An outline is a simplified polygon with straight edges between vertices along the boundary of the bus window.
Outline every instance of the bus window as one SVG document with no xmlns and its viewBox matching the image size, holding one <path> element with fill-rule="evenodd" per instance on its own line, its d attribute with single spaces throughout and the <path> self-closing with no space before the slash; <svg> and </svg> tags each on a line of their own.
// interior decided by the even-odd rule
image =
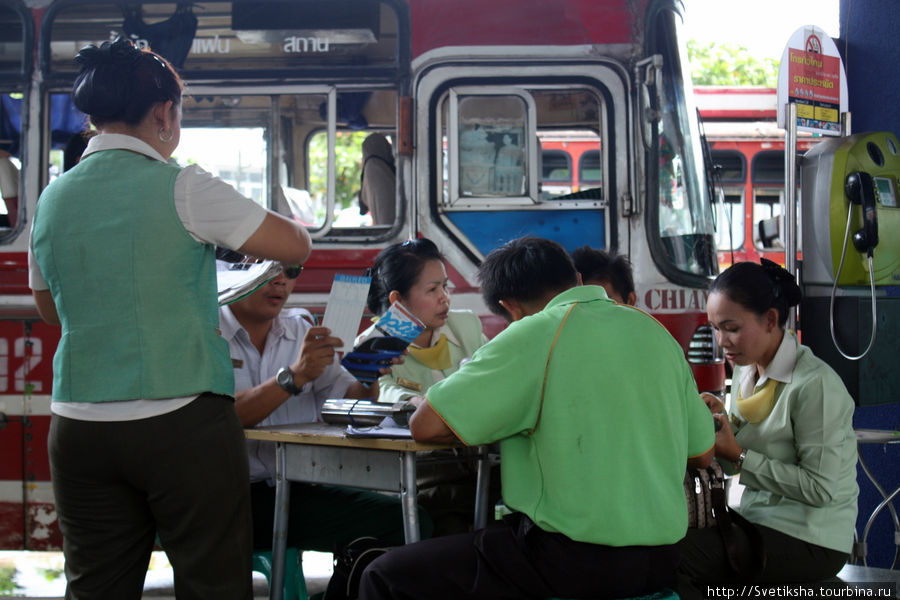
<svg viewBox="0 0 900 600">
<path fill-rule="evenodd" d="M 7 4 L 0 5 L 0 18 L 3 50 L 0 54 L 0 240 L 12 240 L 24 222 L 24 211 L 19 211 L 22 168 L 23 145 L 22 124 L 28 122 L 23 92 L 26 88 L 30 73 L 31 52 L 26 50 L 31 48 L 33 31 L 32 23 L 23 5 L 11 6 Z"/>
<path fill-rule="evenodd" d="M 485 254 L 491 249 L 526 232 L 557 241 L 568 248 L 577 238 L 596 248 L 608 248 L 610 231 L 605 180 L 598 181 L 588 193 L 574 191 L 572 171 L 577 153 L 588 147 L 596 151 L 601 160 L 610 160 L 604 152 L 599 152 L 603 114 L 610 110 L 596 89 L 582 84 L 562 84 L 530 88 L 525 86 L 496 86 L 493 78 L 485 78 L 484 86 L 475 86 L 469 77 L 465 86 L 449 86 L 443 92 L 436 112 L 435 145 L 440 161 L 433 173 L 438 182 L 438 211 L 474 248 Z M 540 180 L 547 180 L 543 190 L 537 191 Z M 541 218 L 535 218 L 534 211 L 541 211 Z"/>
<path fill-rule="evenodd" d="M 14 94 L 4 93 L 0 98 L 0 230 L 4 229 L 8 230 L 16 227 L 18 223 L 19 211 L 19 194 L 21 174 L 21 162 L 19 157 L 21 136 L 15 125 L 14 117 L 20 123 L 22 100 L 20 94 Z M 15 110 L 15 114 L 10 114 L 10 108 Z"/>
<path fill-rule="evenodd" d="M 586 150 L 579 159 L 579 189 L 583 190 L 601 186 L 603 181 L 600 149 Z"/>
<path fill-rule="evenodd" d="M 373 222 L 370 207 L 362 205 L 359 197 L 361 181 L 363 154 L 362 146 L 370 132 L 341 130 L 336 132 L 336 166 L 334 227 L 354 227 L 371 226 Z M 308 145 L 309 185 L 310 199 L 317 213 L 314 223 L 320 224 L 324 214 L 327 191 L 327 132 L 321 131 L 313 135 Z"/>
<path fill-rule="evenodd" d="M 562 150 L 549 149 L 541 151 L 541 169 L 542 199 L 547 199 L 552 196 L 568 194 L 572 192 L 572 158 L 568 151 Z"/>
<path fill-rule="evenodd" d="M 783 244 L 779 235 L 779 223 L 782 212 L 783 190 L 777 190 L 755 189 L 753 210 L 754 242 L 757 248 L 761 250 L 783 250 Z"/>
<path fill-rule="evenodd" d="M 724 190 L 722 201 L 714 203 L 717 226 L 716 231 L 716 245 L 718 250 L 723 251 L 738 250 L 742 248 L 744 243 L 744 197 L 743 190 L 738 187 Z"/>
<path fill-rule="evenodd" d="M 81 47 L 125 36 L 141 48 L 151 48 L 171 61 L 187 84 L 183 110 L 182 141 L 174 156 L 182 164 L 195 162 L 227 181 L 258 203 L 306 224 L 314 237 L 334 239 L 371 235 L 364 218 L 349 218 L 359 185 L 359 143 L 343 144 L 363 132 L 395 133 L 396 129 L 398 82 L 409 73 L 408 6 L 389 0 L 353 0 L 352 11 L 329 0 L 306 0 L 302 3 L 210 1 L 201 4 L 148 1 L 121 3 L 75 0 L 51 3 L 43 19 L 50 34 L 44 37 L 39 55 L 47 87 L 53 91 L 69 91 L 78 69 L 73 58 Z M 382 226 L 377 234 L 387 236 L 394 222 Z"/>
<path fill-rule="evenodd" d="M 229 183 L 258 203 L 328 235 L 340 235 L 334 229 L 344 230 L 370 226 L 372 219 L 360 213 L 358 201 L 363 141 L 370 131 L 353 131 L 347 128 L 349 122 L 370 124 L 381 131 L 394 132 L 396 93 L 392 89 L 344 94 L 335 90 L 327 93 L 303 93 L 299 86 L 297 93 L 209 95 L 195 86 L 192 96 L 185 96 L 181 142 L 173 155 L 180 164 L 196 163 Z M 329 158 L 327 129 L 329 118 L 334 118 L 335 136 L 334 154 Z M 335 95 L 335 114 L 328 117 L 329 94 Z M 334 165 L 334 178 L 331 184 L 328 169 L 331 160 Z M 329 188 L 334 185 L 333 204 L 329 204 Z"/>
<path fill-rule="evenodd" d="M 753 184 L 761 183 L 766 184 L 776 183 L 784 185 L 784 151 L 782 150 L 759 151 L 752 159 L 751 174 Z"/>
<path fill-rule="evenodd" d="M 744 183 L 746 180 L 746 161 L 743 154 L 736 150 L 710 150 L 710 156 L 713 166 L 717 169 L 718 180 L 724 183 Z"/>
<path fill-rule="evenodd" d="M 487 87 L 454 88 L 446 95 L 441 108 L 442 157 L 445 171 L 442 176 L 443 204 L 447 206 L 463 205 L 469 207 L 485 204 L 534 205 L 541 199 L 549 200 L 572 193 L 572 160 L 569 153 L 559 148 L 542 148 L 540 168 L 537 163 L 538 148 L 542 146 L 562 146 L 573 143 L 558 140 L 577 140 L 598 147 L 597 120 L 601 105 L 596 93 L 581 89 L 549 90 L 525 90 L 520 88 L 494 89 Z M 546 182 L 542 199 L 536 196 L 537 181 Z M 562 106 L 573 109 L 561 116 L 553 113 Z M 563 138 L 555 131 L 564 127 L 568 128 Z M 592 183 L 599 188 L 603 184 L 601 178 Z M 603 199 L 602 190 L 597 190 L 596 199 Z M 597 164 L 600 154 L 597 150 Z"/>
<path fill-rule="evenodd" d="M 782 207 L 784 200 L 784 186 L 785 178 L 783 150 L 760 151 L 751 160 L 751 178 L 754 190 L 754 205 L 753 212 L 754 242 L 757 248 L 764 251 L 783 250 L 783 236 L 781 224 Z M 800 213 L 799 192 L 796 196 L 797 204 L 798 234 Z"/>
<path fill-rule="evenodd" d="M 526 172 L 529 154 L 536 153 L 536 137 L 533 99 L 523 92 L 495 93 L 485 89 L 463 89 L 451 90 L 449 98 L 449 144 L 455 150 L 449 153 L 450 178 L 449 195 L 451 204 L 470 198 L 516 198 L 528 201 L 530 185 L 534 178 Z"/>
<path fill-rule="evenodd" d="M 186 127 L 181 129 L 181 140 L 172 157 L 181 165 L 196 164 L 225 181 L 246 196 L 263 206 L 267 206 L 267 148 L 264 129 L 260 127 Z"/>
<path fill-rule="evenodd" d="M 783 250 L 783 236 L 781 220 L 783 212 L 784 192 L 783 188 L 764 187 L 754 189 L 753 228 L 754 242 L 758 249 L 766 251 Z M 797 226 L 797 235 L 801 233 L 802 224 L 800 220 L 800 201 L 798 188 L 796 204 Z"/>
</svg>

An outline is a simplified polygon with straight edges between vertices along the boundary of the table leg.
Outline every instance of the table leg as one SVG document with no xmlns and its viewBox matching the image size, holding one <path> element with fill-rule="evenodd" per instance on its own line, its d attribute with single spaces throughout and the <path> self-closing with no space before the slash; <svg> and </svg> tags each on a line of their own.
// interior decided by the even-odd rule
<svg viewBox="0 0 900 600">
<path fill-rule="evenodd" d="M 276 445 L 276 483 L 275 508 L 272 547 L 272 566 L 270 582 L 270 600 L 283 600 L 284 580 L 285 575 L 284 568 L 286 551 L 290 496 L 290 483 L 285 476 L 286 469 L 285 444 L 279 441 Z"/>
<path fill-rule="evenodd" d="M 489 447 L 485 445 L 478 447 L 478 460 L 476 486 L 474 520 L 474 525 L 475 529 L 480 529 L 486 527 L 487 523 L 489 508 L 488 504 L 489 500 L 490 473 L 491 467 L 489 460 Z"/>
<path fill-rule="evenodd" d="M 417 504 L 416 461 L 416 453 L 412 451 L 402 452 L 401 485 L 400 497 L 404 520 L 404 535 L 406 544 L 420 541 L 420 532 L 418 519 Z"/>
</svg>

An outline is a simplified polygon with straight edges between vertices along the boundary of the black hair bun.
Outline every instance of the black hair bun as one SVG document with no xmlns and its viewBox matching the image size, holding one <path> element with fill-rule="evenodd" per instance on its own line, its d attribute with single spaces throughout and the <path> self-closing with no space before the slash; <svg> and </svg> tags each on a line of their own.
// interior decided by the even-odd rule
<svg viewBox="0 0 900 600">
<path fill-rule="evenodd" d="M 140 59 L 141 51 L 135 47 L 131 41 L 120 37 L 113 42 L 103 42 L 100 47 L 93 45 L 85 46 L 73 59 L 84 69 L 95 68 L 102 65 L 111 65 L 129 68 L 135 67 Z"/>
<path fill-rule="evenodd" d="M 135 47 L 130 40 L 120 38 L 113 42 L 105 42 L 99 47 L 92 45 L 85 47 L 76 55 L 75 61 L 82 67 L 73 88 L 73 102 L 79 110 L 91 116 L 106 119 L 117 119 L 123 116 L 131 101 L 131 75 L 141 59 L 142 52 Z"/>
<path fill-rule="evenodd" d="M 760 263 L 764 271 L 773 284 L 773 292 L 776 298 L 783 297 L 788 306 L 794 306 L 800 303 L 802 296 L 800 288 L 797 284 L 793 275 L 778 264 L 765 258 L 761 258 Z"/>
</svg>

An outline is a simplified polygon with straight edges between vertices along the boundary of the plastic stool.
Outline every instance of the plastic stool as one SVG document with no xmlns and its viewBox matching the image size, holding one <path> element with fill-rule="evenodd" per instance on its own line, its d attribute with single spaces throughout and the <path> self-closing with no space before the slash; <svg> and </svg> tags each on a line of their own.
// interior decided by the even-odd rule
<svg viewBox="0 0 900 600">
<path fill-rule="evenodd" d="M 286 549 L 285 562 L 285 570 L 283 596 L 284 600 L 308 600 L 308 596 L 299 549 L 290 547 Z M 252 570 L 263 574 L 271 585 L 272 557 L 271 551 L 253 552 Z"/>
<path fill-rule="evenodd" d="M 673 590 L 666 588 L 654 593 L 642 596 L 622 599 L 620 600 L 681 600 L 677 593 Z M 549 600 L 560 600 L 562 599 L 550 598 Z"/>
</svg>

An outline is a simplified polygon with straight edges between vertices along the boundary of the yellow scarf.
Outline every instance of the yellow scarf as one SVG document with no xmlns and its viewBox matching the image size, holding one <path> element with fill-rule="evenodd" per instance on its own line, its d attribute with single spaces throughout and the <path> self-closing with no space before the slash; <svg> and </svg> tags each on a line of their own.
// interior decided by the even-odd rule
<svg viewBox="0 0 900 600">
<path fill-rule="evenodd" d="M 410 355 L 424 365 L 434 370 L 444 370 L 450 368 L 452 364 L 449 341 L 445 334 L 442 333 L 439 340 L 433 346 L 426 348 L 418 348 L 411 346 L 409 348 Z"/>
<path fill-rule="evenodd" d="M 742 397 L 740 389 L 738 390 L 737 405 L 739 411 L 745 420 L 751 423 L 757 423 L 763 420 L 770 414 L 774 407 L 776 398 L 775 393 L 778 381 L 774 379 L 769 379 L 758 392 L 757 391 L 745 399 Z"/>
</svg>

